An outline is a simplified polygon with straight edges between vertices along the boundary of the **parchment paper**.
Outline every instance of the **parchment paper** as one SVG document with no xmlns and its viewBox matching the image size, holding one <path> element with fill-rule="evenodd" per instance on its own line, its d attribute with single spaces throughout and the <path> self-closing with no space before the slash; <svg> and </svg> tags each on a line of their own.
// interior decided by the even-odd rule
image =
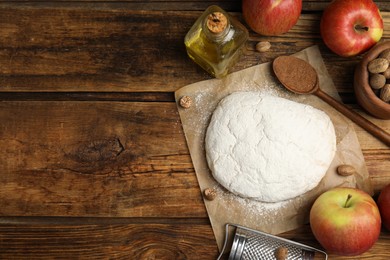
<svg viewBox="0 0 390 260">
<path fill-rule="evenodd" d="M 308 222 L 308 218 L 311 205 L 320 194 L 332 187 L 341 186 L 357 187 L 366 191 L 371 194 L 373 193 L 368 177 L 368 173 L 358 140 L 351 121 L 314 95 L 300 95 L 294 94 L 285 89 L 273 75 L 271 63 L 266 63 L 233 73 L 222 79 L 213 79 L 188 85 L 176 91 L 175 96 L 177 105 L 182 96 L 190 96 L 193 102 L 191 108 L 185 109 L 178 105 L 178 109 L 198 181 L 202 191 L 207 188 L 214 188 L 217 192 L 217 199 L 210 201 L 204 200 L 219 249 L 223 247 L 224 235 L 224 228 L 226 223 L 233 223 L 272 234 L 276 234 L 295 229 Z M 219 101 L 224 97 L 236 91 L 261 91 L 313 106 L 326 112 L 330 117 L 335 127 L 337 142 L 337 151 L 333 161 L 324 178 L 316 188 L 298 197 L 287 201 L 276 203 L 266 203 L 242 198 L 231 193 L 218 184 L 213 178 L 207 164 L 204 147 L 205 133 L 211 116 Z M 336 89 L 327 71 L 317 46 L 312 46 L 294 55 L 309 62 L 316 70 L 319 76 L 320 86 L 322 90 L 336 99 L 340 100 Z M 336 167 L 341 164 L 349 164 L 354 166 L 358 174 L 353 176 L 343 177 L 336 174 Z"/>
</svg>

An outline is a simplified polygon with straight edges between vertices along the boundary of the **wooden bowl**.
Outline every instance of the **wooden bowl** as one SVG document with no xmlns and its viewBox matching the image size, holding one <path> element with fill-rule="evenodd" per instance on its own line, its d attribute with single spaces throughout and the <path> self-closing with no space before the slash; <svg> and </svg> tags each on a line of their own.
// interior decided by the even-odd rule
<svg viewBox="0 0 390 260">
<path fill-rule="evenodd" d="M 359 104 L 368 112 L 375 117 L 382 119 L 390 119 L 390 104 L 385 102 L 378 97 L 371 88 L 369 84 L 369 73 L 367 67 L 369 62 L 374 59 L 378 57 L 381 52 L 389 48 L 390 48 L 390 41 L 386 41 L 377 44 L 373 47 L 364 55 L 362 59 L 358 64 L 355 69 L 354 76 L 354 88 L 356 97 Z"/>
</svg>

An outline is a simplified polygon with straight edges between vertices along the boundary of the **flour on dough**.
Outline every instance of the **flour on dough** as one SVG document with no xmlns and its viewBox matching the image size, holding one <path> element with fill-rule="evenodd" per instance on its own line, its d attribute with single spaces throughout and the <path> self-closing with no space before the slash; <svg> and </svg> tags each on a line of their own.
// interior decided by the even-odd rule
<svg viewBox="0 0 390 260">
<path fill-rule="evenodd" d="M 334 126 L 326 113 L 315 108 L 279 97 L 253 92 L 236 92 L 224 98 L 218 105 L 213 114 L 206 133 L 205 143 L 207 162 L 215 179 L 230 192 L 245 197 L 266 202 L 278 202 L 296 197 L 316 187 L 324 176 L 332 161 L 336 150 L 336 140 Z"/>
</svg>

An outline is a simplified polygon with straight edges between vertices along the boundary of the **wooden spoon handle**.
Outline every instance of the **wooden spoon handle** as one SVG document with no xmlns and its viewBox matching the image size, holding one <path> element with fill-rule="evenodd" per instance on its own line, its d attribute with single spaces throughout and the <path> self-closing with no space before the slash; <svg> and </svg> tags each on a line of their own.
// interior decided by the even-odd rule
<svg viewBox="0 0 390 260">
<path fill-rule="evenodd" d="M 347 107 L 319 89 L 314 93 L 314 94 L 330 105 L 336 109 L 345 116 L 350 119 L 358 125 L 390 147 L 390 134 L 371 122 L 352 110 Z"/>
</svg>

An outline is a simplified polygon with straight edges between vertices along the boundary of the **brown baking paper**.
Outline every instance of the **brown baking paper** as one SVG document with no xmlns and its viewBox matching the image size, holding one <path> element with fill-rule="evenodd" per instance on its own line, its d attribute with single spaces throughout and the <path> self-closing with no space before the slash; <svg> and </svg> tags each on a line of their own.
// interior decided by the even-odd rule
<svg viewBox="0 0 390 260">
<path fill-rule="evenodd" d="M 351 121 L 314 95 L 300 95 L 294 94 L 285 89 L 273 75 L 271 63 L 265 63 L 240 71 L 231 74 L 222 79 L 212 79 L 185 86 L 175 92 L 175 96 L 177 105 L 181 97 L 190 96 L 193 102 L 190 108 L 184 109 L 179 104 L 178 109 L 198 181 L 202 192 L 207 188 L 214 188 L 218 196 L 212 201 L 204 200 L 219 249 L 223 246 L 225 227 L 226 223 L 237 224 L 272 234 L 276 234 L 295 229 L 308 222 L 310 208 L 315 199 L 322 193 L 330 188 L 337 186 L 357 187 L 366 191 L 371 194 L 373 192 L 368 178 L 368 174 L 358 140 Z M 337 142 L 337 152 L 324 178 L 316 188 L 300 196 L 290 200 L 277 203 L 266 203 L 243 198 L 235 195 L 226 190 L 214 180 L 207 164 L 204 147 L 205 133 L 211 116 L 219 101 L 226 96 L 237 91 L 258 91 L 265 92 L 315 107 L 324 111 L 329 115 L 335 127 Z M 317 46 L 312 46 L 294 55 L 309 62 L 316 70 L 319 76 L 320 88 L 334 98 L 340 100 L 336 89 L 327 71 Z M 336 170 L 337 166 L 342 164 L 353 165 L 357 171 L 356 175 L 345 177 L 337 175 Z"/>
</svg>

